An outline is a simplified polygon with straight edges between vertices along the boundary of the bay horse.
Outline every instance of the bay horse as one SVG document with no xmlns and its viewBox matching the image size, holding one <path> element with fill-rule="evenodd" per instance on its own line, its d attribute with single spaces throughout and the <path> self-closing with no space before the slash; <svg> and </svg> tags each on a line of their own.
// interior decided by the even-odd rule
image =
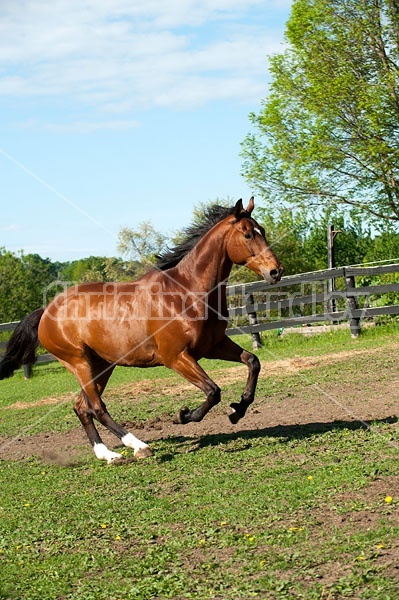
<svg viewBox="0 0 399 600">
<path fill-rule="evenodd" d="M 204 222 L 187 228 L 184 242 L 159 257 L 157 266 L 135 281 L 126 283 L 84 283 L 69 288 L 54 298 L 46 307 L 36 310 L 19 323 L 8 343 L 0 368 L 0 379 L 11 376 L 16 368 L 34 361 L 38 341 L 63 364 L 78 380 L 81 391 L 74 405 L 74 411 L 81 422 L 97 458 L 112 463 L 122 455 L 110 450 L 103 442 L 94 423 L 94 418 L 118 437 L 125 446 L 132 448 L 137 459 L 152 456 L 152 451 L 148 446 L 113 420 L 101 398 L 115 365 L 145 367 L 164 365 L 178 373 L 204 392 L 206 400 L 194 410 L 185 407 L 179 410 L 173 419 L 175 423 L 199 422 L 221 400 L 221 390 L 197 362 L 200 358 L 220 359 L 244 363 L 248 368 L 248 377 L 240 402 L 231 404 L 230 420 L 234 425 L 244 416 L 249 405 L 253 402 L 260 366 L 258 358 L 235 343 L 225 335 L 228 317 L 226 297 L 226 284 L 233 264 L 244 265 L 271 283 L 278 282 L 284 269 L 265 239 L 265 230 L 251 216 L 254 206 L 253 196 L 245 210 L 241 199 L 231 208 L 215 207 L 206 213 Z"/>
</svg>

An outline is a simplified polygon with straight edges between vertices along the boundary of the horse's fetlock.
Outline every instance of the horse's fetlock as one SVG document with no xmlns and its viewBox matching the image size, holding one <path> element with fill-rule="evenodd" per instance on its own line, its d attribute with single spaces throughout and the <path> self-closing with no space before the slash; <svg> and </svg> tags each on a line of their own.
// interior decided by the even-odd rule
<svg viewBox="0 0 399 600">
<path fill-rule="evenodd" d="M 254 400 L 254 394 L 255 393 L 251 392 L 246 393 L 244 392 L 241 397 L 241 404 L 245 405 L 246 409 L 250 404 L 252 404 Z"/>
<path fill-rule="evenodd" d="M 214 391 L 210 394 L 209 398 L 211 399 L 213 405 L 214 405 L 218 404 L 221 400 L 221 390 L 219 386 L 215 386 L 215 387 Z"/>
</svg>

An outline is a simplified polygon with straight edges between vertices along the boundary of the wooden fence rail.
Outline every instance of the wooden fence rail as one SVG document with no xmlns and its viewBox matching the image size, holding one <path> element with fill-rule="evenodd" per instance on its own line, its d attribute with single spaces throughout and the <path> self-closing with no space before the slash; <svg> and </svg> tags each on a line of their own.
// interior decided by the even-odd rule
<svg viewBox="0 0 399 600">
<path fill-rule="evenodd" d="M 333 324 L 344 321 L 349 321 L 351 335 L 356 338 L 360 332 L 361 320 L 373 318 L 379 315 L 399 315 L 399 304 L 391 304 L 383 306 L 369 306 L 372 297 L 390 293 L 399 292 L 399 283 L 379 284 L 369 285 L 373 278 L 392 273 L 399 273 L 399 263 L 387 265 L 372 267 L 343 267 L 283 277 L 279 283 L 272 285 L 259 281 L 253 283 L 228 286 L 227 291 L 230 304 L 229 309 L 230 322 L 237 317 L 244 317 L 244 323 L 237 326 L 230 326 L 227 330 L 227 335 L 251 334 L 255 348 L 260 345 L 260 332 L 275 329 L 307 325 L 314 323 L 326 323 Z M 333 280 L 332 292 L 328 287 L 327 282 Z M 363 278 L 360 285 L 356 284 L 356 278 Z M 332 306 L 339 306 L 338 310 L 332 310 Z M 260 299 L 255 301 L 255 296 Z"/>
<path fill-rule="evenodd" d="M 367 278 L 367 284 L 375 277 L 392 273 L 399 273 L 399 263 L 374 267 L 343 267 L 283 277 L 280 282 L 274 285 L 267 284 L 263 281 L 244 284 L 236 284 L 227 287 L 230 326 L 227 330 L 227 335 L 251 334 L 254 348 L 261 346 L 260 332 L 268 330 L 307 325 L 314 323 L 337 323 L 348 320 L 352 337 L 356 337 L 360 334 L 361 321 L 381 315 L 399 315 L 399 304 L 390 304 L 383 306 L 370 306 L 370 298 L 390 293 L 399 292 L 399 283 L 364 285 L 356 285 L 356 278 Z M 0 323 L 0 332 L 13 330 L 19 322 Z M 43 354 L 38 357 L 38 363 L 54 361 L 55 357 L 50 354 Z M 25 376 L 30 377 L 31 366 L 25 366 Z M 242 319 L 242 324 L 231 324 L 236 319 Z M 0 342 L 0 350 L 6 346 L 6 342 Z M 330 281 L 334 282 L 331 287 L 326 284 Z"/>
</svg>

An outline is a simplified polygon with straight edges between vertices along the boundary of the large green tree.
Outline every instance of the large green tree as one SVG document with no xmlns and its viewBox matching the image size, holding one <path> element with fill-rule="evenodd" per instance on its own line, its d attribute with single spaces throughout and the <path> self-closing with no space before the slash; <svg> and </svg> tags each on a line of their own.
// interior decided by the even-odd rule
<svg viewBox="0 0 399 600">
<path fill-rule="evenodd" d="M 60 279 L 63 281 L 64 285 L 85 282 L 122 281 L 131 280 L 135 278 L 140 271 L 141 267 L 140 263 L 132 261 L 124 261 L 120 258 L 108 257 L 90 256 L 90 257 L 77 260 L 64 264 L 60 274 Z"/>
<path fill-rule="evenodd" d="M 334 224 L 334 229 L 339 232 L 334 241 L 334 248 L 335 266 L 341 266 L 357 264 L 363 262 L 365 256 L 370 250 L 374 243 L 369 230 L 363 223 L 361 219 L 349 219 L 348 215 L 343 212 L 336 212 L 327 211 L 321 215 L 317 214 L 311 215 L 304 209 L 294 211 L 289 208 L 282 208 L 281 210 L 272 212 L 265 210 L 260 210 L 261 216 L 259 220 L 264 225 L 267 238 L 273 250 L 284 265 L 286 275 L 325 269 L 328 267 L 327 245 L 327 228 L 329 224 Z"/>
<path fill-rule="evenodd" d="M 134 229 L 127 227 L 122 227 L 118 235 L 118 243 L 117 250 L 124 256 L 130 258 L 131 261 L 137 261 L 142 265 L 141 272 L 154 264 L 156 260 L 156 256 L 160 254 L 166 248 L 167 242 L 167 237 L 160 232 L 156 230 L 150 221 L 143 221 Z"/>
<path fill-rule="evenodd" d="M 13 253 L 0 247 L 0 322 L 7 322 L 21 319 L 35 309 L 46 304 L 54 295 L 57 291 L 52 284 L 58 275 L 59 263 L 52 263 L 47 259 L 43 259 L 36 254 Z"/>
<path fill-rule="evenodd" d="M 287 50 L 269 60 L 272 80 L 269 96 L 263 101 L 259 114 L 249 115 L 255 130 L 243 141 L 244 173 L 249 182 L 274 204 L 281 202 L 308 207 L 342 205 L 357 207 L 363 213 L 378 219 L 399 221 L 399 0 L 294 0 L 291 15 L 286 28 Z"/>
</svg>

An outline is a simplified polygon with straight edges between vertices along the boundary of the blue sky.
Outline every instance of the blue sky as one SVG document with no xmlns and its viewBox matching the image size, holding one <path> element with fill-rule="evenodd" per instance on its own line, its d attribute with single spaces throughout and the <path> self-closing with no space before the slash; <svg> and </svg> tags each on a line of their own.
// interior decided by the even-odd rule
<svg viewBox="0 0 399 600">
<path fill-rule="evenodd" d="M 291 0 L 90 0 L 26 0 L 22 2 L 2 0 L 0 7 L 0 181 L 1 204 L 0 245 L 14 252 L 22 250 L 55 260 L 68 261 L 92 255 L 117 256 L 117 235 L 122 226 L 134 227 L 144 220 L 151 220 L 155 228 L 168 235 L 190 223 L 194 205 L 217 198 L 248 199 L 252 192 L 241 175 L 240 144 L 250 129 L 249 112 L 258 111 L 268 87 L 267 56 L 283 49 L 285 23 L 289 16 Z"/>
</svg>

